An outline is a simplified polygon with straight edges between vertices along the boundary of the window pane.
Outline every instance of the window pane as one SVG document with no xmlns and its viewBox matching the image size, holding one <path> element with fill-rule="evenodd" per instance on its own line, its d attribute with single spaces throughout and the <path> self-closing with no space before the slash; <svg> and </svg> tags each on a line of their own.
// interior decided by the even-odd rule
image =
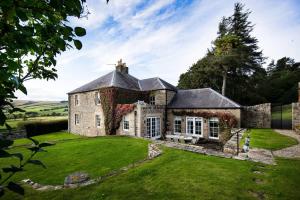
<svg viewBox="0 0 300 200">
<path fill-rule="evenodd" d="M 193 134 L 194 125 L 193 122 L 193 118 L 187 118 L 187 133 L 189 134 Z"/>
<path fill-rule="evenodd" d="M 181 133 L 181 119 L 175 119 L 174 122 L 174 132 L 177 133 Z"/>
<path fill-rule="evenodd" d="M 203 134 L 201 133 L 202 129 L 202 123 L 201 119 L 197 118 L 195 120 L 195 134 L 199 135 Z"/>
<path fill-rule="evenodd" d="M 209 121 L 209 125 L 210 129 L 209 127 L 210 133 L 210 137 L 218 138 L 219 130 L 219 120 L 216 118 L 211 118 Z"/>
</svg>

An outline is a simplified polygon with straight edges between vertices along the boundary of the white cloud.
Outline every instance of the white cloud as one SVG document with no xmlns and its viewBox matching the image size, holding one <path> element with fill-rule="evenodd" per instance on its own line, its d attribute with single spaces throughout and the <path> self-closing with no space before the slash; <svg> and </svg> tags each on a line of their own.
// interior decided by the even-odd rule
<svg viewBox="0 0 300 200">
<path fill-rule="evenodd" d="M 120 58 L 127 62 L 131 74 L 139 78 L 143 78 L 159 76 L 167 81 L 176 85 L 180 74 L 186 71 L 190 65 L 202 57 L 211 45 L 211 41 L 215 38 L 218 24 L 222 16 L 228 16 L 232 14 L 235 1 L 221 0 L 212 2 L 208 0 L 194 1 L 191 5 L 183 6 L 177 9 L 175 5 L 179 1 L 171 0 L 159 0 L 146 3 L 141 0 L 131 0 L 127 1 L 113 0 L 107 5 L 97 0 L 88 5 L 92 13 L 87 22 L 83 20 L 78 24 L 86 27 L 88 34 L 83 40 L 83 47 L 81 51 L 73 50 L 65 53 L 58 58 L 58 71 L 59 79 L 54 82 L 36 81 L 27 83 L 29 96 L 18 96 L 22 99 L 40 99 L 59 100 L 68 98 L 65 93 L 112 70 L 114 66 L 106 64 L 115 63 Z M 300 45 L 299 37 L 300 33 L 300 25 L 294 21 L 299 21 L 299 14 L 291 1 L 255 1 L 243 1 L 252 12 L 249 19 L 256 25 L 253 33 L 259 40 L 259 45 L 263 50 L 265 56 L 277 59 L 284 56 L 289 56 L 300 60 L 300 55 L 297 49 Z"/>
</svg>

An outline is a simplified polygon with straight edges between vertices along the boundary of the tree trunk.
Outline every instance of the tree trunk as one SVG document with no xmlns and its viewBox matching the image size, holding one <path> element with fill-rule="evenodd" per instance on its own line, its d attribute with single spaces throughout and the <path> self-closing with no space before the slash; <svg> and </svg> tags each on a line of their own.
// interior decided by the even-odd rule
<svg viewBox="0 0 300 200">
<path fill-rule="evenodd" d="M 223 74 L 223 78 L 222 91 L 222 95 L 225 96 L 226 88 L 227 75 L 227 71 L 226 70 Z"/>
</svg>

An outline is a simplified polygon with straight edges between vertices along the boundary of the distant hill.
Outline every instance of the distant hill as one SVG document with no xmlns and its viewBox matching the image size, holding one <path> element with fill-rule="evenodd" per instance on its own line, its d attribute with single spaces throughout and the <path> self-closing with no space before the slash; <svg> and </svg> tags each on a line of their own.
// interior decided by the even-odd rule
<svg viewBox="0 0 300 200">
<path fill-rule="evenodd" d="M 49 116 L 64 116 L 68 115 L 68 101 L 41 101 L 21 100 L 14 100 L 13 102 L 14 106 L 22 109 L 26 112 L 22 112 L 14 113 L 14 115 L 10 115 L 9 118 L 23 118 L 25 114 L 27 118 L 28 117 L 32 117 Z"/>
</svg>

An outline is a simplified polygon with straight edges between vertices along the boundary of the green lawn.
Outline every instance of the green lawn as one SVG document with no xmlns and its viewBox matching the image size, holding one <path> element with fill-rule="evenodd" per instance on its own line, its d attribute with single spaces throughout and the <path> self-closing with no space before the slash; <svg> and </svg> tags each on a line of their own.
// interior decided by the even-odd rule
<svg viewBox="0 0 300 200">
<path fill-rule="evenodd" d="M 84 139 L 84 137 L 78 135 L 67 133 L 69 132 L 55 132 L 57 133 L 53 133 L 42 135 L 32 137 L 32 138 L 37 140 L 40 142 L 61 142 L 72 139 L 77 139 L 81 138 Z M 16 140 L 15 139 L 13 146 L 17 146 L 28 145 L 32 144 L 32 141 L 28 139 L 24 138 Z"/>
<path fill-rule="evenodd" d="M 198 154 L 163 147 L 163 154 L 159 157 L 143 164 L 122 174 L 108 179 L 101 183 L 79 188 L 44 192 L 36 191 L 25 185 L 25 198 L 8 191 L 2 199 L 26 199 L 30 200 L 51 199 L 72 199 L 76 200 L 87 199 L 128 199 L 132 200 L 137 199 L 231 199 L 257 199 L 254 193 L 263 193 L 267 199 L 300 199 L 299 185 L 300 179 L 300 160 L 276 159 L 277 165 L 265 165 L 248 161 L 242 161 Z M 26 177 L 42 183 L 61 183 L 65 175 L 76 171 L 86 171 L 94 177 L 108 172 L 113 169 L 119 168 L 146 156 L 147 141 L 125 137 L 101 137 L 97 138 L 78 138 L 62 141 L 48 148 L 48 152 L 40 154 L 39 158 L 47 165 L 47 169 L 42 169 L 38 167 L 27 168 L 28 171 L 18 175 L 18 180 Z M 20 147 L 16 147 L 12 150 L 25 151 Z M 260 180 L 261 184 L 255 183 L 256 178 Z M 252 173 L 258 170 L 263 174 Z M 1 166 L 8 163 L 2 161 Z"/>
<path fill-rule="evenodd" d="M 105 174 L 112 170 L 120 168 L 129 164 L 145 158 L 147 154 L 147 141 L 122 137 L 109 137 L 87 138 L 78 138 L 78 136 L 74 136 L 73 140 L 64 140 L 66 139 L 71 139 L 70 134 L 67 133 L 63 135 L 55 134 L 39 136 L 37 137 L 42 141 L 55 141 L 54 137 L 57 137 L 56 142 L 59 138 L 66 141 L 59 141 L 53 146 L 46 148 L 47 152 L 39 152 L 34 158 L 42 161 L 47 168 L 45 169 L 39 166 L 32 165 L 28 165 L 25 167 L 25 171 L 18 173 L 14 176 L 14 180 L 18 181 L 27 178 L 37 181 L 44 184 L 63 184 L 64 178 L 69 174 L 78 171 L 84 171 L 88 173 L 93 177 L 97 177 Z M 17 165 L 18 159 L 14 158 L 0 159 L 0 168 L 13 164 Z M 15 147 L 10 150 L 11 153 L 18 152 L 22 152 L 28 158 L 30 151 L 23 147 Z M 23 144 L 25 143 L 24 139 L 15 141 L 17 145 Z"/>
<path fill-rule="evenodd" d="M 250 129 L 252 130 L 247 130 L 247 132 L 245 132 L 241 141 L 241 146 L 244 144 L 245 138 L 248 134 L 250 137 L 250 149 L 251 147 L 262 148 L 272 150 L 276 150 L 288 147 L 294 145 L 298 144 L 298 142 L 296 139 L 286 136 L 283 135 L 276 132 L 271 129 Z"/>
</svg>

